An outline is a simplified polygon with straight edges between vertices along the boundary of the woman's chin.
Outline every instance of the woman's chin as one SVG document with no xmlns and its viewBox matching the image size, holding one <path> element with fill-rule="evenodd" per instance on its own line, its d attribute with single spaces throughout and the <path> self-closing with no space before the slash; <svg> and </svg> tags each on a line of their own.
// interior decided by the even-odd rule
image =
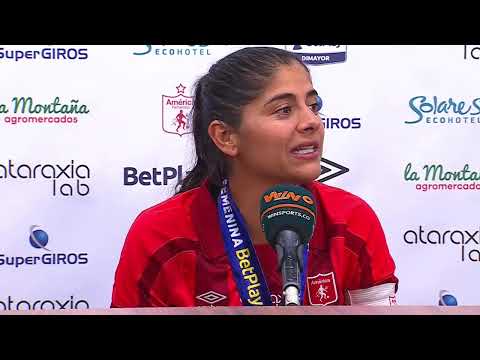
<svg viewBox="0 0 480 360">
<path fill-rule="evenodd" d="M 311 182 L 315 180 L 319 177 L 321 173 L 321 169 L 313 169 L 309 171 L 304 171 L 298 172 L 294 174 L 290 177 L 290 181 L 288 181 L 289 183 L 300 184 L 306 184 Z"/>
</svg>

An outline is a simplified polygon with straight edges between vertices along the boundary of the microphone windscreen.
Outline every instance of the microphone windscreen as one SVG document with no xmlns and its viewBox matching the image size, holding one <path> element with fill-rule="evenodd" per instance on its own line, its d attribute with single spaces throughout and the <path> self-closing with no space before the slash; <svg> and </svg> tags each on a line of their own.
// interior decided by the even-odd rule
<svg viewBox="0 0 480 360">
<path fill-rule="evenodd" d="M 267 240 L 274 247 L 276 237 L 279 232 L 283 230 L 291 230 L 296 232 L 301 237 L 301 241 L 304 245 L 309 242 L 312 236 L 316 220 L 316 208 L 315 199 L 312 193 L 308 190 L 300 186 L 289 184 L 279 184 L 268 189 L 262 196 L 260 200 L 260 221 Z"/>
</svg>

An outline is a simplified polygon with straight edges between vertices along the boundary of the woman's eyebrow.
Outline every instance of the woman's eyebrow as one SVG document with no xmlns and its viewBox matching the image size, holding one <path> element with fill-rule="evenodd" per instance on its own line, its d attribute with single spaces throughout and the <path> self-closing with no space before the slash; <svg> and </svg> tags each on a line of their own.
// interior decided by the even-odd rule
<svg viewBox="0 0 480 360">
<path fill-rule="evenodd" d="M 269 99 L 264 105 L 265 106 L 266 106 L 275 101 L 286 99 L 294 99 L 295 97 L 296 96 L 292 93 L 283 93 L 276 95 Z M 318 96 L 318 94 L 316 90 L 314 88 L 307 93 L 306 97 L 317 96 Z"/>
</svg>

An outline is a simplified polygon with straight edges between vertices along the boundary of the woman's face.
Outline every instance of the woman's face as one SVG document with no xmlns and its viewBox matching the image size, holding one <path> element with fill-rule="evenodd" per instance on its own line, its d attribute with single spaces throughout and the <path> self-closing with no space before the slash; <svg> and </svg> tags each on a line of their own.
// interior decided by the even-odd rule
<svg viewBox="0 0 480 360">
<path fill-rule="evenodd" d="M 303 184 L 315 179 L 320 175 L 321 169 L 320 161 L 322 153 L 324 134 L 324 126 L 317 109 L 317 94 L 312 85 L 310 76 L 300 64 L 281 65 L 272 80 L 261 96 L 243 108 L 241 125 L 238 130 L 238 151 L 235 157 L 233 170 L 243 172 L 273 184 L 282 183 L 292 183 Z"/>
</svg>

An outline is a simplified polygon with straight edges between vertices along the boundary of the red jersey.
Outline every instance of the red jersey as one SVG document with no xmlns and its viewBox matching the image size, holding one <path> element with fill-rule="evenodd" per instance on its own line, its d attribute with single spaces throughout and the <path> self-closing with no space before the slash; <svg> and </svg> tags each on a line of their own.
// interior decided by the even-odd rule
<svg viewBox="0 0 480 360">
<path fill-rule="evenodd" d="M 214 189 L 205 181 L 200 187 L 184 192 L 142 212 L 135 220 L 127 236 L 115 275 L 111 307 L 206 306 L 242 306 L 241 300 L 222 237 L 216 202 L 219 189 Z M 367 288 L 386 283 L 395 283 L 395 292 L 399 281 L 394 274 L 395 264 L 389 252 L 382 227 L 375 213 L 365 201 L 346 191 L 317 182 L 312 182 L 307 187 L 317 200 L 317 219 L 313 235 L 309 245 L 304 305 L 343 305 L 347 303 L 346 291 Z M 282 279 L 278 269 L 276 253 L 269 244 L 255 245 L 256 252 L 271 295 L 272 304 L 279 305 L 282 298 Z"/>
</svg>

